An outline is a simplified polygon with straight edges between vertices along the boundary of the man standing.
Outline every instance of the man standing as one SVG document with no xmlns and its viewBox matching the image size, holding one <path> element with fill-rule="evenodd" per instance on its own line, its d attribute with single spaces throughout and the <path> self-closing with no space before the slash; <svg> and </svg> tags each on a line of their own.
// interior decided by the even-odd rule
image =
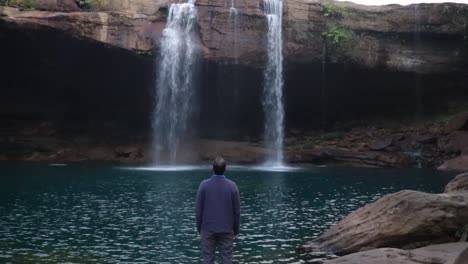
<svg viewBox="0 0 468 264">
<path fill-rule="evenodd" d="M 217 246 L 220 252 L 222 264 L 231 264 L 233 253 L 233 240 L 239 235 L 240 221 L 240 197 L 238 189 L 235 183 L 224 176 L 226 165 L 225 159 L 218 157 L 214 160 L 213 167 L 213 171 L 214 175 L 200 184 L 197 194 L 195 209 L 196 213 L 197 230 L 200 237 L 203 256 L 204 264 L 213 264 L 215 257 L 215 250 Z"/>
</svg>

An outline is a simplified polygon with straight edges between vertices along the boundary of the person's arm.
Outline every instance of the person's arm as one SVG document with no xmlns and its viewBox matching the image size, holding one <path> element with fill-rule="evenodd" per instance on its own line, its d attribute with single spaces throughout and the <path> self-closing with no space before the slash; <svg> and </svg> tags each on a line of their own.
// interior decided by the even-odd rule
<svg viewBox="0 0 468 264">
<path fill-rule="evenodd" d="M 237 186 L 235 186 L 233 201 L 233 205 L 234 221 L 233 231 L 235 236 L 236 236 L 239 234 L 240 230 L 240 195 Z"/>
<path fill-rule="evenodd" d="M 202 218 L 203 216 L 204 202 L 204 193 L 203 188 L 201 183 L 200 185 L 197 193 L 195 205 L 196 219 L 197 231 L 199 235 L 201 231 Z"/>
</svg>

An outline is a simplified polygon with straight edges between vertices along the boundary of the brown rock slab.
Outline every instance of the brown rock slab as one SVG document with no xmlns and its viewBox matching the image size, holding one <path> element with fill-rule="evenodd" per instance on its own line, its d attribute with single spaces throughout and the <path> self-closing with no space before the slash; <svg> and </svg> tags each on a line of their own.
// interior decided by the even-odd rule
<svg viewBox="0 0 468 264">
<path fill-rule="evenodd" d="M 309 149 L 288 152 L 287 161 L 293 163 L 307 163 L 320 164 L 322 163 L 335 164 L 333 163 L 351 166 L 384 167 L 407 167 L 412 165 L 413 161 L 406 155 L 402 153 L 398 153 L 377 151 L 366 151 L 332 148 L 325 148 Z"/>
<path fill-rule="evenodd" d="M 404 250 L 392 248 L 383 248 L 360 252 L 341 257 L 333 260 L 326 261 L 325 264 L 419 264 L 423 263 L 438 264 L 464 264 L 468 262 L 454 262 L 459 258 L 465 258 L 461 255 L 468 249 L 468 243 L 461 243 L 452 243 L 436 245 L 433 245 L 413 250 Z"/>
<path fill-rule="evenodd" d="M 468 172 L 456 176 L 453 180 L 448 183 L 445 189 L 446 194 L 447 193 L 462 192 L 468 192 Z"/>
<path fill-rule="evenodd" d="M 383 150 L 392 145 L 393 141 L 393 138 L 385 138 L 376 141 L 369 145 L 369 148 L 372 150 Z"/>
<path fill-rule="evenodd" d="M 448 152 L 460 153 L 461 152 L 468 148 L 468 131 L 454 131 L 447 136 L 439 140 L 439 146 L 443 151 Z"/>
<path fill-rule="evenodd" d="M 147 15 L 138 13 L 116 12 L 63 12 L 41 11 L 21 11 L 15 8 L 5 7 L 0 6 L 0 21 L 8 22 L 10 26 L 26 29 L 41 30 L 57 30 L 81 37 L 90 39 L 117 47 L 132 50 L 138 50 L 151 51 L 154 47 L 155 40 L 158 39 L 165 25 L 165 18 L 161 17 L 157 17 L 154 19 Z"/>
<path fill-rule="evenodd" d="M 75 1 L 76 0 L 36 0 L 34 1 L 34 5 L 39 9 L 54 11 L 60 11 L 67 12 L 76 11 L 80 11 L 80 9 L 77 5 Z"/>
<path fill-rule="evenodd" d="M 465 46 L 460 40 L 465 34 L 464 20 L 468 14 L 468 5 L 456 4 L 423 4 L 417 5 L 419 16 L 414 15 L 415 6 L 366 6 L 349 3 L 332 2 L 339 8 L 345 10 L 338 20 L 332 20 L 323 13 L 323 1 L 297 0 L 284 1 L 283 26 L 285 61 L 297 63 L 321 63 L 326 43 L 321 35 L 328 30 L 331 23 L 350 31 L 353 36 L 348 48 L 340 56 L 345 61 L 367 68 L 377 67 L 394 71 L 429 73 L 465 72 L 464 59 Z M 8 22 L 19 28 L 54 29 L 73 35 L 87 38 L 125 49 L 151 52 L 157 44 L 166 21 L 167 7 L 177 0 L 119 0 L 105 1 L 101 12 L 60 12 L 55 10 L 74 10 L 71 4 L 72 0 L 39 0 L 45 3 L 58 3 L 46 11 L 8 10 L 0 6 L 0 21 Z M 196 3 L 198 11 L 198 25 L 204 58 L 211 61 L 235 60 L 244 65 L 259 66 L 264 64 L 266 57 L 266 20 L 262 10 L 262 1 L 240 0 L 236 1 L 236 8 L 239 13 L 239 29 L 241 33 L 238 37 L 230 20 L 230 12 L 225 0 L 200 0 Z M 454 41 L 422 41 L 417 46 L 413 44 L 413 36 L 416 32 L 429 37 L 446 36 Z"/>
<path fill-rule="evenodd" d="M 468 218 L 468 192 L 435 194 L 406 190 L 384 196 L 380 199 L 353 212 L 318 238 L 302 247 L 306 252 L 318 249 L 322 251 L 330 251 L 339 255 L 351 253 L 373 248 L 390 247 L 409 249 L 432 244 L 454 242 L 456 232 L 465 225 Z"/>
<path fill-rule="evenodd" d="M 440 166 L 438 168 L 439 170 L 454 171 L 460 171 L 458 172 L 468 171 L 468 155 L 462 155 L 453 159 L 447 160 Z"/>
<path fill-rule="evenodd" d="M 464 112 L 456 116 L 448 121 L 444 128 L 444 132 L 446 133 L 450 133 L 454 131 L 461 130 L 468 130 L 468 112 Z"/>
</svg>

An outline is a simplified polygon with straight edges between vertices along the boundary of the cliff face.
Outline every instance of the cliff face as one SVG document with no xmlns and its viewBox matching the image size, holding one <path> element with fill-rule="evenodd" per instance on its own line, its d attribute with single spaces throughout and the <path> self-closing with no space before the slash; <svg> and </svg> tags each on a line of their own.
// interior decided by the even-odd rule
<svg viewBox="0 0 468 264">
<path fill-rule="evenodd" d="M 468 22 L 468 5 L 450 4 L 422 4 L 407 6 L 363 6 L 350 3 L 303 0 L 285 1 L 283 23 L 285 60 L 289 63 L 319 63 L 324 59 L 336 62 L 346 62 L 369 68 L 380 68 L 396 71 L 424 73 L 466 71 Z M 143 52 L 150 52 L 158 45 L 161 32 L 164 28 L 168 7 L 173 0 L 117 0 L 104 1 L 100 12 L 75 12 L 58 12 L 49 6 L 42 6 L 42 11 L 21 11 L 14 8 L 0 7 L 0 19 L 11 26 L 19 28 L 54 29 L 66 32 L 73 35 L 96 40 L 116 47 Z M 238 30 L 234 26 L 228 3 L 224 0 L 197 0 L 199 19 L 199 31 L 205 59 L 211 61 L 235 60 L 243 64 L 261 66 L 265 59 L 265 46 L 266 22 L 262 12 L 262 1 L 236 0 Z"/>
<path fill-rule="evenodd" d="M 292 162 L 343 162 L 382 166 L 412 166 L 417 163 L 433 167 L 441 164 L 441 160 L 455 157 L 458 152 L 440 153 L 436 138 L 440 138 L 439 123 L 456 113 L 467 109 L 468 57 L 467 35 L 468 5 L 445 4 L 369 7 L 349 3 L 302 0 L 286 0 L 284 4 L 283 28 L 284 54 L 284 96 L 287 140 L 285 148 L 291 147 L 287 158 Z M 33 10 L 0 6 L 0 89 L 0 148 L 5 144 L 14 152 L 18 150 L 17 144 L 25 144 L 34 151 L 43 143 L 18 135 L 27 122 L 33 128 L 39 123 L 52 124 L 60 132 L 61 142 L 67 142 L 79 135 L 94 140 L 88 145 L 91 150 L 101 141 L 118 140 L 117 145 L 137 142 L 146 146 L 151 139 L 151 120 L 153 116 L 157 67 L 155 60 L 162 31 L 165 26 L 169 7 L 173 0 L 96 0 L 97 6 L 78 6 L 74 0 L 37 0 Z M 197 103 L 193 106 L 195 114 L 190 127 L 202 138 L 252 142 L 256 148 L 263 132 L 262 89 L 267 27 L 261 0 L 236 0 L 237 17 L 230 10 L 230 0 L 198 0 L 198 30 L 203 58 L 197 66 Z M 384 149 L 389 153 L 373 152 L 365 155 L 370 143 L 380 138 L 389 138 L 394 133 L 402 136 Z M 263 152 L 255 149 L 247 160 L 260 159 Z M 227 156 L 244 155 L 229 148 Z M 418 142 L 430 133 L 430 143 Z M 103 159 L 98 155 L 91 153 L 90 158 Z M 407 157 L 407 153 L 416 153 L 416 157 Z"/>
</svg>

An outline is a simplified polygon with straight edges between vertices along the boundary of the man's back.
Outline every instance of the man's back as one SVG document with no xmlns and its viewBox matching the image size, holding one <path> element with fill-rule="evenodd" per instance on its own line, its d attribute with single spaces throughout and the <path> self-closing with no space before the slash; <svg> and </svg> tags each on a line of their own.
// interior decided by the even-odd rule
<svg viewBox="0 0 468 264">
<path fill-rule="evenodd" d="M 215 233 L 234 233 L 236 236 L 239 232 L 239 224 L 240 210 L 239 193 L 236 184 L 225 177 L 220 175 L 213 175 L 212 177 L 204 181 L 200 185 L 199 192 L 197 196 L 196 212 L 197 216 L 197 227 L 199 232 L 202 230 Z"/>
<path fill-rule="evenodd" d="M 240 196 L 236 184 L 225 177 L 224 174 L 226 167 L 226 163 L 223 158 L 217 157 L 213 163 L 213 169 L 214 175 L 200 184 L 197 194 L 195 205 L 197 230 L 201 238 L 201 242 L 204 264 L 213 264 L 215 259 L 215 248 L 219 247 L 221 262 L 223 264 L 231 264 L 233 253 L 233 241 L 239 233 L 240 219 Z"/>
</svg>

